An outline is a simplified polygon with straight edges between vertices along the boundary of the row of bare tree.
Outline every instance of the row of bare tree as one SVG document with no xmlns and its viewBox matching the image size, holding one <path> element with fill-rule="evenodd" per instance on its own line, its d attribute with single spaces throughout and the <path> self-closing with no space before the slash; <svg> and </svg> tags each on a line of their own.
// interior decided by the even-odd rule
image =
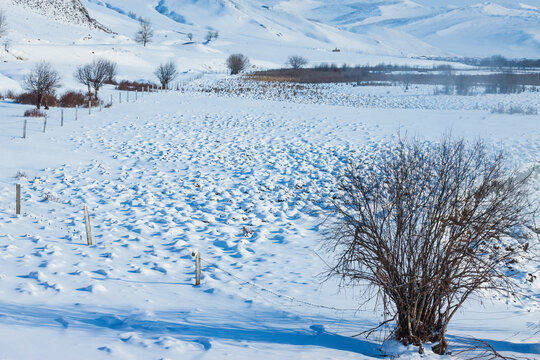
<svg viewBox="0 0 540 360">
<path fill-rule="evenodd" d="M 142 44 L 145 48 L 148 43 L 150 43 L 154 37 L 154 33 L 152 25 L 149 19 L 139 18 L 139 29 L 135 35 L 134 39 L 137 43 Z M 210 43 L 211 41 L 219 38 L 219 31 L 209 31 L 205 36 L 206 43 Z M 193 40 L 193 33 L 187 33 L 186 36 L 190 42 Z"/>
<path fill-rule="evenodd" d="M 77 81 L 87 87 L 88 93 L 91 99 L 98 101 L 100 89 L 107 83 L 115 83 L 114 79 L 118 72 L 116 63 L 103 58 L 99 58 L 87 64 L 77 67 L 74 76 Z M 51 64 L 46 62 L 41 62 L 34 67 L 25 78 L 24 83 L 26 89 L 32 92 L 36 95 L 37 101 L 36 105 L 39 110 L 43 104 L 47 109 L 46 99 L 49 95 L 53 94 L 55 90 L 60 87 L 60 76 L 58 72 L 54 70 Z M 170 84 L 178 77 L 179 73 L 174 62 L 170 61 L 169 62 L 158 65 L 154 73 L 163 88 L 168 88 Z M 227 60 L 227 65 L 232 74 L 237 74 L 246 69 L 249 64 L 249 60 L 245 55 L 239 54 L 233 54 Z"/>
</svg>

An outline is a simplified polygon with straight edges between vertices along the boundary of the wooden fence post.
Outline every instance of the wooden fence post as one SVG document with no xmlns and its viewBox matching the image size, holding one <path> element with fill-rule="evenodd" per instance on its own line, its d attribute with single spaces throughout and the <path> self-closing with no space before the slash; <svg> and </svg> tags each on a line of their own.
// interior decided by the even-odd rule
<svg viewBox="0 0 540 360">
<path fill-rule="evenodd" d="M 92 244 L 91 227 L 88 209 L 87 205 L 85 205 L 84 208 L 85 224 L 86 228 L 87 242 L 88 246 L 91 246 Z"/>
<path fill-rule="evenodd" d="M 47 121 L 47 114 L 45 114 L 44 118 L 43 129 L 43 133 L 47 132 L 46 131 Z"/>
<path fill-rule="evenodd" d="M 197 250 L 192 253 L 193 258 L 194 257 L 195 257 L 196 263 L 196 277 L 195 286 L 199 286 L 200 285 L 201 271 L 201 261 L 200 252 Z"/>
<path fill-rule="evenodd" d="M 20 184 L 16 184 L 16 214 L 19 215 L 21 214 L 21 186 Z"/>
<path fill-rule="evenodd" d="M 27 119 L 24 119 L 23 132 L 23 139 L 26 139 L 27 127 Z"/>
<path fill-rule="evenodd" d="M 119 104 L 123 103 L 122 102 L 122 95 L 120 91 L 119 93 Z"/>
<path fill-rule="evenodd" d="M 129 102 L 129 91 L 127 91 L 127 96 L 126 94 L 127 97 L 126 102 Z"/>
<path fill-rule="evenodd" d="M 138 91 L 136 88 L 135 93 L 135 101 L 139 100 L 138 99 Z"/>
<path fill-rule="evenodd" d="M 89 100 L 88 105 L 89 111 L 89 115 L 91 115 L 91 111 L 92 107 L 91 100 Z"/>
<path fill-rule="evenodd" d="M 61 127 L 65 126 L 64 125 L 64 110 L 62 107 L 61 112 Z"/>
<path fill-rule="evenodd" d="M 114 95 L 110 94 L 110 102 L 111 106 L 113 102 L 113 96 Z"/>
</svg>

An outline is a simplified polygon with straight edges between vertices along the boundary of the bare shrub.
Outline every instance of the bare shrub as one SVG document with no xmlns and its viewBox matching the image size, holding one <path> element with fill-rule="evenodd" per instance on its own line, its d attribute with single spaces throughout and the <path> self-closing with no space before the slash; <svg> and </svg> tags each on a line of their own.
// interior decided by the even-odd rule
<svg viewBox="0 0 540 360">
<path fill-rule="evenodd" d="M 60 75 L 52 67 L 50 63 L 42 62 L 35 66 L 25 78 L 24 84 L 27 89 L 33 92 L 36 96 L 36 105 L 39 110 L 43 101 L 46 109 L 48 108 L 47 96 L 54 94 L 54 90 L 60 86 Z"/>
<path fill-rule="evenodd" d="M 24 114 L 24 117 L 43 117 L 46 115 L 40 110 L 36 109 L 32 109 L 30 110 L 26 110 Z"/>
<path fill-rule="evenodd" d="M 16 96 L 13 90 L 9 90 L 4 94 L 5 98 L 10 99 L 15 99 L 16 97 Z"/>
<path fill-rule="evenodd" d="M 123 80 L 118 84 L 117 89 L 117 90 L 130 91 L 145 91 L 148 89 L 153 89 L 151 88 L 157 85 L 153 83 L 147 83 L 132 81 Z"/>
<path fill-rule="evenodd" d="M 168 88 L 169 84 L 178 76 L 178 71 L 177 73 L 176 65 L 171 61 L 164 64 L 160 64 L 153 74 L 157 77 L 163 88 Z"/>
<path fill-rule="evenodd" d="M 233 54 L 228 57 L 226 64 L 232 75 L 238 74 L 244 70 L 249 66 L 249 60 L 245 55 L 241 54 Z"/>
<path fill-rule="evenodd" d="M 139 21 L 140 28 L 139 29 L 135 36 L 135 41 L 140 44 L 144 44 L 143 45 L 145 48 L 147 44 L 152 41 L 154 34 L 150 20 L 140 18 Z"/>
<path fill-rule="evenodd" d="M 117 71 L 117 65 L 109 60 L 103 59 L 98 59 L 89 64 L 78 67 L 75 73 L 75 78 L 83 85 L 87 86 L 89 95 L 91 92 L 91 88 L 94 89 L 94 93 L 96 100 L 98 97 L 98 92 L 107 80 L 112 81 L 116 75 Z"/>
<path fill-rule="evenodd" d="M 187 37 L 189 41 L 192 41 L 193 39 L 193 34 L 191 33 L 187 33 L 186 37 Z"/>
<path fill-rule="evenodd" d="M 430 145 L 417 141 L 400 141 L 394 149 L 370 155 L 360 163 L 351 162 L 343 175 L 338 180 L 338 191 L 332 203 L 332 219 L 326 243 L 335 256 L 335 262 L 328 275 L 340 277 L 345 285 L 371 285 L 370 290 L 375 290 L 391 321 L 395 321 L 394 337 L 405 344 L 421 345 L 428 342 L 440 342 L 432 348 L 436 354 L 444 354 L 447 348 L 446 333 L 449 322 L 468 299 L 484 290 L 505 292 L 516 286 L 507 267 L 515 257 L 523 255 L 524 247 L 514 246 L 508 252 L 508 245 L 522 241 L 527 235 L 526 229 L 531 213 L 526 184 L 528 177 L 518 179 L 506 168 L 502 154 L 490 156 L 485 144 L 480 141 L 471 144 L 446 136 L 439 144 Z"/>
<path fill-rule="evenodd" d="M 16 179 L 27 179 L 28 177 L 28 175 L 23 171 L 19 170 L 19 172 L 18 170 L 15 176 Z"/>
<path fill-rule="evenodd" d="M 53 202 L 60 202 L 60 201 L 59 197 L 51 193 L 44 193 L 42 201 L 44 202 L 48 201 Z"/>
<path fill-rule="evenodd" d="M 81 106 L 86 106 L 88 102 L 88 97 L 83 94 L 82 92 L 74 91 L 67 91 L 67 92 L 63 94 L 60 98 L 59 102 L 62 107 L 71 108 L 78 106 L 83 107 Z"/>
<path fill-rule="evenodd" d="M 288 57 L 287 64 L 292 67 L 291 68 L 295 69 L 299 69 L 303 67 L 308 64 L 308 62 L 307 58 L 301 56 L 295 55 Z"/>
</svg>

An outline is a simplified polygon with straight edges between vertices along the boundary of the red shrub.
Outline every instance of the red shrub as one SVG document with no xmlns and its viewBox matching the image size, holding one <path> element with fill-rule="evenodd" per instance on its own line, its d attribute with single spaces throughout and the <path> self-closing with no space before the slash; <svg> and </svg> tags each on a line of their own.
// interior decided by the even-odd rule
<svg viewBox="0 0 540 360">
<path fill-rule="evenodd" d="M 13 91 L 14 90 L 8 90 L 5 95 L 5 98 L 10 99 L 14 99 L 16 96 Z"/>
<path fill-rule="evenodd" d="M 88 101 L 86 96 L 81 92 L 72 91 L 68 91 L 62 95 L 60 99 L 60 105 L 63 107 L 68 107 L 73 108 L 71 107 L 82 106 L 80 107 L 87 105 Z"/>
<path fill-rule="evenodd" d="M 28 105 L 36 105 L 37 101 L 37 96 L 35 93 L 31 92 L 28 92 L 17 95 L 14 100 L 17 103 Z M 46 96 L 42 101 L 42 105 L 46 104 L 53 107 L 58 106 L 58 101 L 55 95 L 53 94 Z"/>
</svg>

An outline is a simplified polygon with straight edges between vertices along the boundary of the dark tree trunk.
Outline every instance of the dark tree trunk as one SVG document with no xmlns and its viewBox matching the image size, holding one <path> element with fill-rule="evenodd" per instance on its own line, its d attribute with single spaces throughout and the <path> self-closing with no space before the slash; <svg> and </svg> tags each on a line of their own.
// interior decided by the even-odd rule
<svg viewBox="0 0 540 360">
<path fill-rule="evenodd" d="M 36 105 L 38 110 L 41 109 L 41 104 L 43 99 L 43 95 L 39 93 L 37 95 L 37 103 Z"/>
</svg>

